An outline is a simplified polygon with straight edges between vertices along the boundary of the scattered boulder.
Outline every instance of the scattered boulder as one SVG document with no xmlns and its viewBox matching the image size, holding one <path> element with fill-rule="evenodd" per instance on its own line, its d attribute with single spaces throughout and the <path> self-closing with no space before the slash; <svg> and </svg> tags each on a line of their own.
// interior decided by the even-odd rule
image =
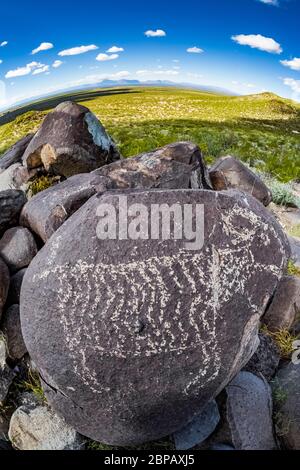
<svg viewBox="0 0 300 470">
<path fill-rule="evenodd" d="M 6 302 L 6 306 L 9 307 L 12 305 L 16 304 L 20 304 L 20 297 L 21 287 L 25 273 L 27 268 L 23 268 L 12 276 L 10 279 L 10 283 Z"/>
<path fill-rule="evenodd" d="M 207 169 L 201 152 L 198 146 L 190 142 L 180 142 L 171 144 L 151 152 L 142 154 L 128 159 L 124 159 L 101 168 L 95 171 L 95 173 L 108 177 L 113 180 L 117 188 L 148 189 L 154 188 L 171 189 L 212 189 Z"/>
<path fill-rule="evenodd" d="M 54 413 L 51 409 L 46 406 L 38 405 L 23 405 L 16 410 L 13 414 L 10 422 L 9 433 L 9 437 L 14 447 L 20 450 L 80 450 L 83 446 L 83 438 L 77 434 L 76 431 L 66 424 L 64 420 Z"/>
<path fill-rule="evenodd" d="M 23 157 L 23 164 L 29 169 L 35 168 L 43 165 L 48 172 L 67 177 L 77 174 L 89 172 L 101 166 L 119 159 L 120 155 L 118 152 L 114 143 L 94 114 L 89 111 L 89 109 L 76 103 L 69 102 L 65 102 L 60 104 L 50 113 L 46 117 L 37 133 L 32 140 L 26 150 Z"/>
<path fill-rule="evenodd" d="M 94 196 L 60 227 L 34 259 L 24 277 L 21 294 L 21 322 L 24 339 L 30 355 L 40 371 L 48 401 L 80 433 L 98 441 L 116 445 L 130 445 L 157 439 L 175 432 L 189 423 L 202 408 L 218 394 L 249 360 L 257 348 L 260 319 L 285 269 L 290 254 L 286 238 L 277 222 L 265 208 L 252 197 L 236 191 L 171 190 L 141 191 L 130 190 L 126 193 L 128 206 L 143 204 L 148 213 L 155 204 L 204 207 L 205 219 L 204 245 L 190 247 L 184 239 L 155 240 L 151 239 L 99 239 L 99 207 L 110 207 L 109 214 L 117 213 L 122 193 L 113 191 Z M 202 221 L 198 220 L 196 236 L 201 236 Z"/>
<path fill-rule="evenodd" d="M 220 190 L 235 189 L 247 192 L 257 199 L 266 206 L 268 206 L 272 200 L 272 195 L 270 191 L 262 180 L 246 166 L 242 162 L 231 156 L 226 156 L 218 159 L 209 171 L 210 178 L 214 189 L 220 191 Z"/>
<path fill-rule="evenodd" d="M 290 244 L 291 252 L 291 257 L 296 267 L 300 268 L 300 238 L 296 237 L 293 237 L 289 236 L 288 239 Z"/>
<path fill-rule="evenodd" d="M 23 268 L 28 266 L 37 253 L 38 249 L 35 239 L 28 229 L 23 227 L 14 227 L 7 230 L 4 234 L 0 241 L 0 254 L 12 273 L 13 273 Z"/>
<path fill-rule="evenodd" d="M 27 226 L 41 238 L 45 242 L 49 239 L 58 228 L 91 197 L 98 192 L 102 192 L 113 186 L 108 178 L 89 173 L 77 175 L 69 178 L 65 181 L 47 189 L 39 193 L 29 200 L 22 210 L 20 218 L 20 222 L 23 226 Z"/>
<path fill-rule="evenodd" d="M 28 134 L 28 135 L 24 137 L 17 142 L 8 150 L 1 156 L 0 157 L 0 173 L 8 168 L 12 165 L 17 163 L 21 163 L 23 155 L 27 147 L 32 139 L 34 135 L 35 134 Z"/>
<path fill-rule="evenodd" d="M 217 426 L 220 420 L 220 416 L 217 404 L 215 400 L 208 403 L 202 412 L 195 416 L 191 422 L 186 426 L 182 429 L 178 431 L 173 435 L 174 439 L 175 445 L 176 450 L 187 450 L 192 448 L 201 443 L 206 439 L 213 433 Z"/>
<path fill-rule="evenodd" d="M 273 387 L 276 392 L 276 396 L 281 398 L 277 402 L 277 411 L 275 416 L 276 424 L 276 431 L 278 436 L 285 447 L 292 450 L 300 450 L 300 365 L 291 362 L 277 372 Z"/>
<path fill-rule="evenodd" d="M 0 321 L 1 319 L 2 311 L 7 299 L 9 288 L 10 281 L 9 270 L 7 266 L 0 256 Z"/>
<path fill-rule="evenodd" d="M 11 190 L 0 191 L 0 237 L 6 229 L 18 223 L 19 216 L 22 208 L 26 202 L 26 197 L 23 191 L 10 189 Z"/>
<path fill-rule="evenodd" d="M 272 301 L 263 318 L 263 322 L 272 333 L 283 329 L 290 330 L 300 312 L 300 278 L 295 276 L 284 276 L 279 283 Z"/>
<path fill-rule="evenodd" d="M 274 375 L 279 365 L 280 359 L 280 352 L 278 347 L 272 337 L 266 334 L 260 333 L 259 336 L 260 343 L 258 348 L 244 369 L 245 370 L 254 374 L 260 377 L 263 375 L 266 380 L 270 382 Z"/>
<path fill-rule="evenodd" d="M 14 361 L 20 360 L 27 352 L 26 347 L 24 343 L 21 329 L 20 316 L 20 312 L 19 305 L 13 305 L 8 308 L 4 315 L 3 315 L 1 328 L 6 338 L 8 353 L 9 358 Z"/>
<path fill-rule="evenodd" d="M 243 371 L 238 374 L 232 382 L 226 387 L 227 397 L 227 417 L 232 435 L 232 439 L 235 449 L 240 450 L 273 450 L 277 448 L 273 434 L 272 415 L 272 399 L 271 390 L 267 382 L 253 374 Z"/>
</svg>

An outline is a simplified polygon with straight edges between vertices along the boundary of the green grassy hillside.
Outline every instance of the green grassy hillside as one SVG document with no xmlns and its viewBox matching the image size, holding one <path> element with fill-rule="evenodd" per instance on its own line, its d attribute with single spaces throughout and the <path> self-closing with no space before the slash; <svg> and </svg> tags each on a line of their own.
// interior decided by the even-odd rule
<svg viewBox="0 0 300 470">
<path fill-rule="evenodd" d="M 122 153 L 128 157 L 178 140 L 190 140 L 200 145 L 209 163 L 222 154 L 231 153 L 262 171 L 271 174 L 281 181 L 300 179 L 300 105 L 270 93 L 240 97 L 233 97 L 182 89 L 168 88 L 134 88 L 106 90 L 101 96 L 94 97 L 92 92 L 88 95 L 80 93 L 72 94 L 72 98 L 89 107 L 99 118 L 116 141 Z M 37 128 L 47 111 L 31 111 L 0 127 L 0 153 L 2 153 L 20 137 Z M 53 102 L 45 101 L 42 109 L 53 106 Z M 64 100 L 69 98 L 65 95 L 56 99 Z M 42 108 L 36 104 L 32 108 Z"/>
</svg>

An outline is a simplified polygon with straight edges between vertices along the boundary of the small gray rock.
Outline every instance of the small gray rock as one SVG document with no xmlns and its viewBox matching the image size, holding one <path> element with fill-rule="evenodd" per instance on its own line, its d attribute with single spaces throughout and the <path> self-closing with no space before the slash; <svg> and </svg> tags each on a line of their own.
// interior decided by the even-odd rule
<svg viewBox="0 0 300 470">
<path fill-rule="evenodd" d="M 201 413 L 194 418 L 189 424 L 182 429 L 173 434 L 176 450 L 186 450 L 190 449 L 194 447 L 198 444 L 200 444 L 212 434 L 216 428 L 220 420 L 220 416 L 217 404 L 215 400 L 208 403 Z"/>
<path fill-rule="evenodd" d="M 114 143 L 94 114 L 89 111 L 89 109 L 76 103 L 69 102 L 65 102 L 60 104 L 50 113 L 46 117 L 37 133 L 30 143 L 25 152 L 23 158 L 23 164 L 29 169 L 40 167 L 42 165 L 51 173 L 67 177 L 77 174 L 90 172 L 101 166 L 119 159 L 120 155 Z"/>
<path fill-rule="evenodd" d="M 227 396 L 227 418 L 232 434 L 232 439 L 235 449 L 240 450 L 273 450 L 277 448 L 273 434 L 272 413 L 272 401 L 271 390 L 266 381 L 248 372 L 241 371 L 235 378 L 226 388 Z"/>
<path fill-rule="evenodd" d="M 272 195 L 270 191 L 262 180 L 246 166 L 242 162 L 231 156 L 226 156 L 219 158 L 211 168 L 209 172 L 210 178 L 214 189 L 219 191 L 229 189 L 236 189 L 247 192 L 257 199 L 266 206 L 268 206 L 272 200 Z"/>
<path fill-rule="evenodd" d="M 11 189 L 17 189 L 14 180 L 14 174 L 17 169 L 23 166 L 19 163 L 15 163 L 1 173 L 0 174 L 0 191 L 3 191 Z"/>
<path fill-rule="evenodd" d="M 13 273 L 23 268 L 28 266 L 37 253 L 38 249 L 35 239 L 28 229 L 23 227 L 14 227 L 6 231 L 0 241 L 0 255 L 7 265 L 11 273 Z"/>
<path fill-rule="evenodd" d="M 296 237 L 293 237 L 289 236 L 288 239 L 290 244 L 291 250 L 291 257 L 293 261 L 298 268 L 300 268 L 300 238 Z"/>
<path fill-rule="evenodd" d="M 103 192 L 112 186 L 111 181 L 107 178 L 90 173 L 72 176 L 65 181 L 47 189 L 39 193 L 29 200 L 21 212 L 20 221 L 21 225 L 28 227 L 40 237 L 45 242 L 49 239 L 58 228 L 92 196 L 98 192 Z"/>
<path fill-rule="evenodd" d="M 287 449 L 296 450 L 300 450 L 300 364 L 294 364 L 291 362 L 281 369 L 278 372 L 274 380 L 273 387 L 275 394 L 279 398 L 276 405 L 275 426 L 277 434 L 283 444 Z"/>
<path fill-rule="evenodd" d="M 262 374 L 268 382 L 272 379 L 279 365 L 280 359 L 280 352 L 276 344 L 272 338 L 268 335 L 261 333 L 260 332 L 259 337 L 260 343 L 258 348 L 244 369 L 245 370 L 254 374 L 261 378 Z"/>
<path fill-rule="evenodd" d="M 13 305 L 8 308 L 4 315 L 3 315 L 1 328 L 6 338 L 7 343 L 8 355 L 13 361 L 19 360 L 25 355 L 27 351 L 26 347 L 24 343 L 21 329 L 19 305 Z"/>
<path fill-rule="evenodd" d="M 0 237 L 6 229 L 12 226 L 17 224 L 21 210 L 25 203 L 26 203 L 27 199 L 23 191 L 19 190 L 9 189 L 11 190 L 0 191 Z"/>
<path fill-rule="evenodd" d="M 283 329 L 290 330 L 300 312 L 300 278 L 295 276 L 283 276 L 278 285 L 272 301 L 262 320 L 271 332 L 275 332 Z"/>
<path fill-rule="evenodd" d="M 82 449 L 84 443 L 83 439 L 76 431 L 66 424 L 64 420 L 54 413 L 49 407 L 40 405 L 23 405 L 16 410 L 13 414 L 10 422 L 9 433 L 9 437 L 15 448 L 22 450 L 78 450 Z"/>
<path fill-rule="evenodd" d="M 16 163 L 20 163 L 22 160 L 23 155 L 27 147 L 32 139 L 34 135 L 35 134 L 28 134 L 28 135 L 24 137 L 17 142 L 8 150 L 1 156 L 0 157 L 0 172 L 7 169 L 8 168 L 12 165 Z"/>
</svg>

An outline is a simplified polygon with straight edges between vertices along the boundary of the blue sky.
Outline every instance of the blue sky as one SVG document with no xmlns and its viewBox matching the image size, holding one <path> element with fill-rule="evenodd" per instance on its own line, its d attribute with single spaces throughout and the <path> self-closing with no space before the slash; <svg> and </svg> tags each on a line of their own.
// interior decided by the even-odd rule
<svg viewBox="0 0 300 470">
<path fill-rule="evenodd" d="M 300 100 L 300 0 L 214 0 L 158 1 L 144 2 L 132 0 L 127 5 L 124 1 L 104 2 L 97 0 L 81 2 L 66 0 L 55 0 L 45 3 L 29 0 L 2 3 L 0 22 L 0 108 L 11 106 L 27 98 L 55 92 L 65 88 L 94 84 L 105 78 L 117 79 L 121 78 L 138 79 L 142 81 L 158 79 L 223 87 L 241 94 L 255 93 L 268 90 L 289 98 Z"/>
</svg>

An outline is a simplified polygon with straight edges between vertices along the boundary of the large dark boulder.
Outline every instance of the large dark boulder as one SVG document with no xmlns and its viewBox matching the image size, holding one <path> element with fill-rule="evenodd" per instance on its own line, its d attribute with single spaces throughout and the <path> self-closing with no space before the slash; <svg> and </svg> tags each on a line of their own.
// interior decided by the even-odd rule
<svg viewBox="0 0 300 470">
<path fill-rule="evenodd" d="M 14 273 L 23 268 L 27 267 L 37 253 L 38 249 L 37 244 L 31 232 L 27 228 L 21 227 L 13 227 L 5 232 L 3 236 L 0 240 L 0 256 L 2 257 L 9 268 L 11 273 Z"/>
<path fill-rule="evenodd" d="M 100 174 L 108 177 L 113 180 L 117 188 L 148 189 L 152 188 L 173 189 L 187 189 L 191 188 L 196 189 L 212 189 L 207 170 L 206 165 L 199 147 L 190 142 L 177 142 L 163 147 L 154 151 L 142 154 L 132 158 L 124 159 L 101 168 L 95 171 L 96 174 Z"/>
<path fill-rule="evenodd" d="M 1 156 L 0 157 L 0 173 L 8 168 L 12 165 L 17 163 L 21 163 L 23 155 L 25 151 L 32 139 L 34 135 L 34 134 L 31 133 L 21 139 L 17 142 L 8 150 Z"/>
<path fill-rule="evenodd" d="M 10 279 L 9 269 L 0 256 L 0 319 L 1 321 L 2 310 L 6 302 L 7 297 L 9 289 Z"/>
<path fill-rule="evenodd" d="M 236 189 L 247 192 L 257 199 L 266 206 L 268 206 L 272 200 L 272 195 L 270 191 L 262 180 L 246 166 L 242 162 L 231 156 L 226 156 L 218 159 L 211 168 L 209 174 L 214 189 L 219 190 Z"/>
<path fill-rule="evenodd" d="M 101 210 L 107 210 L 112 219 L 124 192 L 109 192 L 93 197 L 60 227 L 38 254 L 26 272 L 21 290 L 21 321 L 24 339 L 30 355 L 40 371 L 49 403 L 79 432 L 93 439 L 112 444 L 127 445 L 153 440 L 172 433 L 189 423 L 226 385 L 250 359 L 258 345 L 258 331 L 261 317 L 285 269 L 289 254 L 286 237 L 273 217 L 252 197 L 234 191 L 172 190 L 140 191 L 126 192 L 128 206 L 133 210 L 132 204 L 141 203 L 148 212 L 155 204 L 180 207 L 193 207 L 195 213 L 204 206 L 205 223 L 204 242 L 192 250 L 186 239 L 133 239 L 135 234 L 130 229 L 130 239 L 100 239 Z M 200 238 L 203 219 L 198 217 L 196 236 Z M 124 230 L 123 218 L 119 227 Z"/>
<path fill-rule="evenodd" d="M 23 191 L 11 189 L 10 190 L 0 191 L 0 237 L 6 229 L 12 226 L 17 224 L 21 210 L 25 203 L 26 203 L 27 199 Z"/>
<path fill-rule="evenodd" d="M 112 182 L 107 178 L 95 174 L 87 173 L 85 174 L 75 175 L 62 182 L 39 193 L 30 199 L 23 208 L 20 218 L 21 225 L 28 227 L 40 237 L 45 243 L 53 234 L 67 219 L 71 215 L 76 211 L 91 197 L 98 192 L 103 192 L 108 188 L 112 187 Z"/>
<path fill-rule="evenodd" d="M 37 133 L 28 146 L 23 157 L 23 163 L 30 169 L 44 165 L 45 169 L 49 172 L 67 177 L 77 174 L 89 172 L 103 165 L 119 159 L 120 156 L 114 143 L 96 117 L 88 108 L 72 102 L 65 102 L 58 105 L 53 112 L 48 114 Z"/>
</svg>

